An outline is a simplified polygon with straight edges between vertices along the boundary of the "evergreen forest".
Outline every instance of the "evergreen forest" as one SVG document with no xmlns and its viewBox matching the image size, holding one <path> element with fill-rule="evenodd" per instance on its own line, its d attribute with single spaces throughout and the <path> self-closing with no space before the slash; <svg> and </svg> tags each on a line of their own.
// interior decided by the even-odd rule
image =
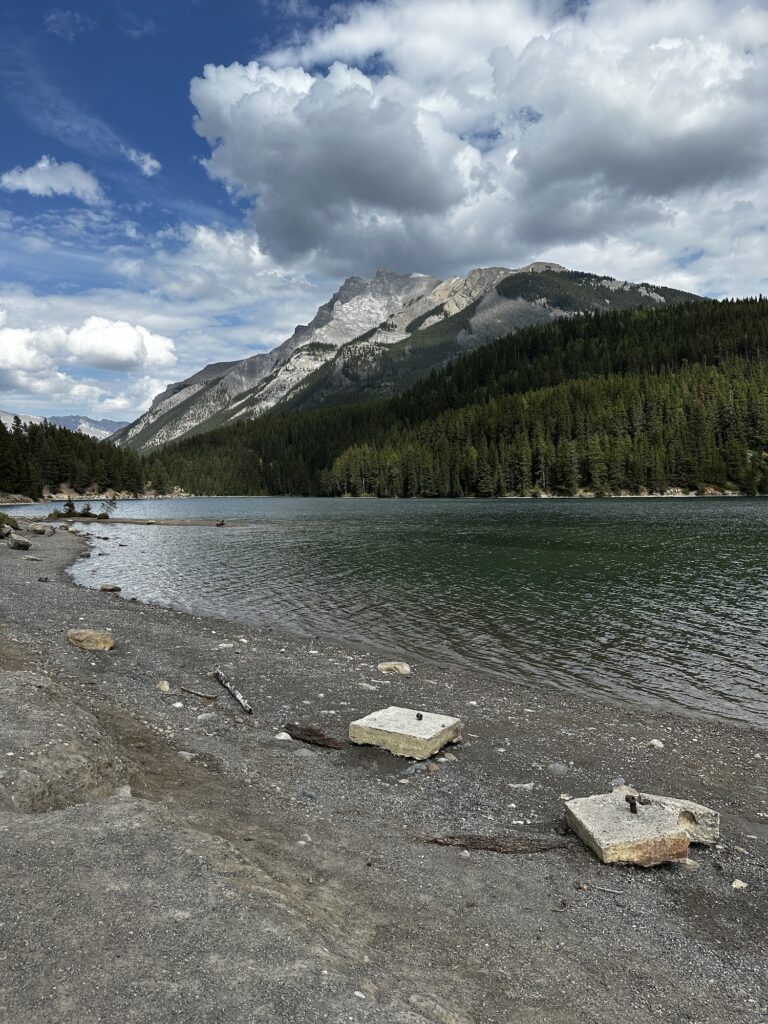
<svg viewBox="0 0 768 1024">
<path fill-rule="evenodd" d="M 38 500 L 46 489 L 54 491 L 67 482 L 77 494 L 88 490 L 103 491 L 107 489 L 140 493 L 144 485 L 142 459 L 134 452 L 46 422 L 39 424 L 23 424 L 17 417 L 10 429 L 0 422 L 0 493 L 19 494 Z"/>
<path fill-rule="evenodd" d="M 768 493 L 768 299 L 693 302 L 659 309 L 634 309 L 567 317 L 543 326 L 525 328 L 456 360 L 397 397 L 297 412 L 279 411 L 169 444 L 146 457 L 144 473 L 158 491 L 177 485 L 197 494 L 371 495 L 383 497 L 657 493 L 672 489 L 733 489 L 752 494 Z"/>
</svg>

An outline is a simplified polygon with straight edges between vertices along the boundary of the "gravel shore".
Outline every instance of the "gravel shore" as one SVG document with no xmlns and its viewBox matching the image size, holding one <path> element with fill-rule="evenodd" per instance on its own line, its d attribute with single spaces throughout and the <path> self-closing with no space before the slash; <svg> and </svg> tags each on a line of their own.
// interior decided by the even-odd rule
<svg viewBox="0 0 768 1024">
<path fill-rule="evenodd" d="M 392 655 L 254 630 L 228 621 L 196 617 L 75 586 L 64 571 L 86 546 L 82 538 L 59 530 L 48 536 L 32 535 L 31 551 L 0 550 L 0 1020 L 31 1024 L 377 1021 L 381 1024 L 636 1024 L 654 1021 L 749 1024 L 768 1020 L 768 745 L 765 730 L 590 701 L 520 685 L 500 688 L 495 677 L 415 661 L 411 676 L 382 675 L 375 664 Z M 691 847 L 698 869 L 604 866 L 563 827 L 563 797 L 608 791 L 618 775 L 648 792 L 693 799 L 721 811 L 723 836 L 718 848 Z M 343 741 L 349 721 L 390 703 L 455 715 L 464 722 L 464 739 L 451 760 L 420 767 L 369 748 L 322 749 L 275 738 L 285 721 L 317 726 Z M 521 853 L 505 855 L 424 844 L 421 837 L 459 833 L 519 838 Z M 79 651 L 66 641 L 68 628 L 109 628 L 116 642 L 111 652 Z M 248 717 L 211 675 L 217 664 L 255 709 Z"/>
</svg>

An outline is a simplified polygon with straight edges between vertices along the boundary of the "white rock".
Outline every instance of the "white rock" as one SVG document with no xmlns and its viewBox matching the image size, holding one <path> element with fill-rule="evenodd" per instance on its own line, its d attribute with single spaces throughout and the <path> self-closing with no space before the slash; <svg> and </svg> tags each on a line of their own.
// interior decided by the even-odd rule
<svg viewBox="0 0 768 1024">
<path fill-rule="evenodd" d="M 655 738 L 648 741 L 648 746 L 657 749 L 664 749 L 664 743 L 660 740 Z"/>
<path fill-rule="evenodd" d="M 281 731 L 274 736 L 274 739 L 282 741 L 291 741 L 292 738 L 287 732 Z"/>
<path fill-rule="evenodd" d="M 735 879 L 732 883 L 732 888 L 736 890 L 742 890 L 748 887 L 747 883 L 739 879 Z"/>
<path fill-rule="evenodd" d="M 169 692 L 171 688 L 170 684 L 165 680 L 160 680 L 156 685 L 157 689 L 162 692 Z"/>
<path fill-rule="evenodd" d="M 409 664 L 401 661 L 385 661 L 377 664 L 377 670 L 383 673 L 395 673 L 403 675 L 411 675 L 411 669 Z"/>
</svg>

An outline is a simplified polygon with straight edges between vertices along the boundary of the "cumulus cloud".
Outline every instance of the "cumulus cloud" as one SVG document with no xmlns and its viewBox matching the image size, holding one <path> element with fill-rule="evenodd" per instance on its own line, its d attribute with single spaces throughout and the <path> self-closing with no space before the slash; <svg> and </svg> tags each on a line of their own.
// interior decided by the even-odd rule
<svg viewBox="0 0 768 1024">
<path fill-rule="evenodd" d="M 297 43 L 245 65 L 209 66 L 191 85 L 196 130 L 211 146 L 206 169 L 235 195 L 250 198 L 263 249 L 283 261 L 313 258 L 319 266 L 392 264 L 433 268 L 444 265 L 447 249 L 457 264 L 530 256 L 550 246 L 598 245 L 609 238 L 642 239 L 652 226 L 658 243 L 674 248 L 679 224 L 696 220 L 702 238 L 709 234 L 703 213 L 714 210 L 723 194 L 738 189 L 764 221 L 768 135 L 762 98 L 768 91 L 768 13 L 763 4 L 706 0 L 595 0 L 591 3 L 563 3 L 556 0 L 387 0 L 346 6 Z"/>
<path fill-rule="evenodd" d="M 0 187 L 8 191 L 25 191 L 34 196 L 44 197 L 59 196 L 73 196 L 88 205 L 98 206 L 106 203 L 106 198 L 96 177 L 78 164 L 73 162 L 58 163 L 53 157 L 43 155 L 37 163 L 27 168 L 17 167 L 0 175 Z"/>
<path fill-rule="evenodd" d="M 34 403 L 35 408 L 73 409 L 82 412 L 133 412 L 144 407 L 167 382 L 156 376 L 176 364 L 175 344 L 170 338 L 150 331 L 141 325 L 94 316 L 87 317 L 79 326 L 69 327 L 58 324 L 34 327 L 10 326 L 6 310 L 0 310 L 0 395 L 9 396 L 14 407 L 24 400 Z"/>
<path fill-rule="evenodd" d="M 126 147 L 123 150 L 124 155 L 136 166 L 145 177 L 152 177 L 161 171 L 162 167 L 161 163 L 152 155 L 135 149 L 136 148 Z"/>
<path fill-rule="evenodd" d="M 184 224 L 175 229 L 163 231 L 155 240 L 153 253 L 117 258 L 114 268 L 132 282 L 148 281 L 160 294 L 174 300 L 214 301 L 220 304 L 250 302 L 255 296 L 263 295 L 285 281 L 286 277 L 260 249 L 257 236 L 252 232 L 244 230 L 229 231 L 202 225 Z"/>
<path fill-rule="evenodd" d="M 170 338 L 152 333 L 143 326 L 91 315 L 79 326 L 70 328 L 60 325 L 46 326 L 38 329 L 7 326 L 5 310 L 0 328 L 0 364 L 3 368 L 29 370 L 66 364 L 117 371 L 133 371 L 143 368 L 163 368 L 172 366 L 176 361 L 174 343 Z"/>
<path fill-rule="evenodd" d="M 96 21 L 91 17 L 72 10 L 53 9 L 45 16 L 44 23 L 47 31 L 71 42 L 78 36 L 93 30 L 96 26 Z"/>
</svg>

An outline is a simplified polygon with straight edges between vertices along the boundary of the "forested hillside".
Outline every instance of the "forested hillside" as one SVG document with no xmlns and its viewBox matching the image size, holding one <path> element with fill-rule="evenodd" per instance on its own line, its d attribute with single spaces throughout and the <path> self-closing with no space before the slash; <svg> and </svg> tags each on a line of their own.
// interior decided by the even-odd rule
<svg viewBox="0 0 768 1024">
<path fill-rule="evenodd" d="M 143 468 L 141 460 L 136 453 L 48 423 L 22 425 L 18 418 L 9 430 L 0 422 L 0 493 L 21 494 L 34 498 L 42 496 L 45 488 L 55 490 L 66 483 L 79 494 L 90 488 L 100 491 L 111 489 L 136 493 L 143 490 Z"/>
<path fill-rule="evenodd" d="M 768 301 L 762 299 L 695 303 L 657 310 L 631 310 L 578 317 L 520 331 L 460 359 L 397 398 L 299 413 L 273 414 L 169 446 L 147 459 L 147 475 L 160 487 L 173 482 L 197 493 L 350 494 L 449 496 L 499 494 L 657 492 L 676 487 L 703 489 L 709 486 L 765 493 L 768 488 Z"/>
</svg>

